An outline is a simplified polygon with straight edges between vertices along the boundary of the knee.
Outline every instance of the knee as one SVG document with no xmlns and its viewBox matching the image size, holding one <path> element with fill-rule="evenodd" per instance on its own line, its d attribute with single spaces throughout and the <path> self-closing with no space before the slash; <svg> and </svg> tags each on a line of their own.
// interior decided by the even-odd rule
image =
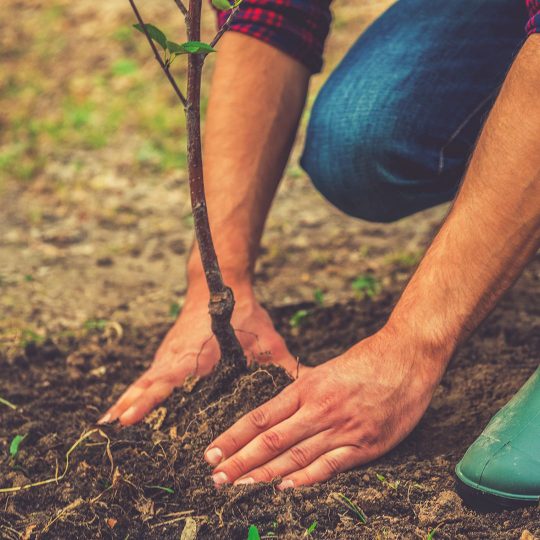
<svg viewBox="0 0 540 540">
<path fill-rule="evenodd" d="M 404 133 L 397 124 L 400 117 L 398 107 L 393 105 L 384 93 L 374 100 L 351 104 L 332 93 L 322 92 L 313 107 L 306 136 L 306 141 L 301 163 L 317 190 L 334 205 L 347 214 L 369 221 L 385 223 L 395 221 L 420 210 L 421 201 L 410 192 L 409 178 L 415 175 L 414 166 L 408 158 L 410 153 L 405 137 L 401 140 L 395 135 Z"/>
</svg>

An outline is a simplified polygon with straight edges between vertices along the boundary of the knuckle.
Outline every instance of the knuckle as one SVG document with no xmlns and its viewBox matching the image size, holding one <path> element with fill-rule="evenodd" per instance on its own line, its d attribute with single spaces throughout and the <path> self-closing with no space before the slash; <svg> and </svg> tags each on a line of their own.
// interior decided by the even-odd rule
<svg viewBox="0 0 540 540">
<path fill-rule="evenodd" d="M 267 466 L 263 466 L 258 469 L 257 475 L 258 481 L 264 482 L 268 482 L 274 479 L 277 475 L 274 470 Z"/>
<path fill-rule="evenodd" d="M 283 436 L 279 432 L 271 430 L 266 432 L 261 435 L 261 441 L 263 446 L 268 450 L 275 452 L 281 450 L 283 447 Z"/>
<path fill-rule="evenodd" d="M 226 452 L 228 451 L 230 455 L 234 453 L 237 449 L 240 449 L 240 445 L 238 440 L 236 436 L 232 433 L 228 434 L 227 433 L 222 435 L 222 436 L 215 440 L 215 445 L 223 449 L 223 448 L 227 449 Z"/>
<path fill-rule="evenodd" d="M 378 442 L 380 438 L 380 429 L 378 425 L 370 422 L 364 425 L 361 433 L 360 442 L 362 446 L 372 446 Z"/>
<path fill-rule="evenodd" d="M 315 406 L 316 412 L 319 416 L 326 416 L 330 414 L 335 408 L 336 399 L 334 393 L 329 393 L 331 394 L 324 395 L 320 400 L 316 402 Z"/>
<path fill-rule="evenodd" d="M 341 472 L 341 464 L 340 460 L 333 456 L 325 456 L 322 458 L 324 467 L 331 475 L 335 475 Z"/>
<path fill-rule="evenodd" d="M 232 472 L 235 474 L 233 475 L 239 476 L 245 472 L 246 470 L 246 466 L 244 460 L 238 457 L 234 457 L 229 460 L 229 461 L 227 465 L 227 469 Z"/>
<path fill-rule="evenodd" d="M 311 473 L 308 469 L 306 469 L 303 474 L 303 478 L 301 482 L 302 483 L 308 485 L 312 485 L 316 482 L 315 481 L 312 474 Z"/>
<path fill-rule="evenodd" d="M 291 454 L 291 458 L 295 465 L 301 468 L 305 468 L 309 463 L 309 457 L 308 453 L 306 449 L 300 446 L 295 446 L 290 449 Z"/>
<path fill-rule="evenodd" d="M 268 426 L 269 422 L 269 417 L 263 408 L 259 408 L 252 411 L 249 415 L 249 419 L 253 426 L 258 429 L 264 429 Z"/>
</svg>

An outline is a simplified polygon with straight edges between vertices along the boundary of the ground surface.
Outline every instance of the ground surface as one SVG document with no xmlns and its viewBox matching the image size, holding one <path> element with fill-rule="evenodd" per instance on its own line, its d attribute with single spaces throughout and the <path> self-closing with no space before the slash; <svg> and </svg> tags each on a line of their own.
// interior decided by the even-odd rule
<svg viewBox="0 0 540 540">
<path fill-rule="evenodd" d="M 369 466 L 343 474 L 322 485 L 283 494 L 270 485 L 216 490 L 209 479 L 209 470 L 200 457 L 213 436 L 233 423 L 239 416 L 276 393 L 288 380 L 277 371 L 261 370 L 247 374 L 226 387 L 216 388 L 212 379 L 198 383 L 192 390 L 179 390 L 144 424 L 126 429 L 106 428 L 103 433 L 110 438 L 110 459 L 106 451 L 106 436 L 95 433 L 72 452 L 68 473 L 59 482 L 11 495 L 0 495 L 0 530 L 6 538 L 17 538 L 20 532 L 50 538 L 178 538 L 189 515 L 198 523 L 198 538 L 246 539 L 248 527 L 254 523 L 267 538 L 299 538 L 314 521 L 318 522 L 313 538 L 426 538 L 429 530 L 438 526 L 437 538 L 519 539 L 525 529 L 540 535 L 540 508 L 481 515 L 463 507 L 454 490 L 453 466 L 491 416 L 535 370 L 540 349 L 538 280 L 532 269 L 456 357 L 423 421 L 408 439 L 387 456 Z M 83 339 L 29 346 L 23 355 L 0 363 L 0 392 L 22 407 L 15 411 L 5 407 L 0 412 L 0 453 L 6 455 L 12 434 L 27 434 L 14 461 L 6 459 L 0 465 L 2 485 L 19 486 L 62 473 L 68 448 L 92 425 L 99 413 L 133 376 L 143 369 L 167 326 L 163 324 L 144 328 L 128 328 L 121 339 L 113 329 L 92 332 Z M 278 327 L 287 336 L 292 352 L 313 363 L 331 357 L 381 325 L 393 301 L 393 294 L 383 294 L 376 300 L 357 301 L 325 307 L 305 306 L 311 312 L 298 332 L 291 333 L 289 321 L 296 307 L 278 308 L 272 311 Z M 355 502 L 367 515 L 367 524 L 361 524 L 336 497 L 339 492 Z"/>
<path fill-rule="evenodd" d="M 90 1 L 5 1 L 0 28 L 3 75 L 0 85 L 0 310 L 0 396 L 18 405 L 16 412 L 0 403 L 0 489 L 61 475 L 67 451 L 148 361 L 181 305 L 185 289 L 184 262 L 191 235 L 184 164 L 184 134 L 182 118 L 148 51 L 130 30 L 131 16 L 125 1 L 115 0 L 98 6 Z M 315 538 L 423 538 L 437 525 L 439 538 L 519 538 L 525 528 L 540 536 L 538 509 L 483 515 L 463 509 L 454 491 L 452 471 L 457 460 L 489 419 L 533 371 L 539 357 L 540 265 L 533 262 L 503 303 L 456 358 L 422 424 L 405 443 L 374 465 L 346 474 L 322 486 L 287 495 L 276 493 L 272 486 L 214 491 L 200 453 L 213 434 L 231 424 L 239 415 L 276 392 L 282 381 L 276 373 L 259 372 L 245 376 L 230 388 L 214 388 L 211 381 L 198 384 L 191 393 L 177 392 L 163 407 L 164 418 L 123 431 L 107 428 L 114 468 L 112 476 L 103 435 L 94 433 L 73 451 L 65 478 L 15 495 L 0 495 L 0 537 L 70 538 L 178 538 L 188 515 L 199 525 L 198 538 L 246 538 L 248 525 L 255 524 L 266 537 L 297 538 L 316 520 Z M 331 208 L 315 191 L 292 159 L 270 218 L 257 271 L 257 289 L 295 353 L 310 362 L 324 361 L 379 327 L 447 210 L 443 206 L 387 226 L 355 222 Z M 334 31 L 328 46 L 327 69 L 314 80 L 312 96 L 356 35 L 391 1 L 336 1 Z M 156 6 L 140 1 L 149 18 L 172 30 L 167 2 Z M 360 525 L 334 495 L 340 492 L 355 501 L 368 515 L 367 525 Z M 14 462 L 8 458 L 10 441 L 17 435 L 26 435 Z M 290 319 L 302 308 L 311 313 L 299 328 L 291 328 Z M 313 305 L 315 291 L 322 291 L 322 305 Z M 367 282 L 372 299 L 356 289 Z M 207 13 L 205 27 L 212 32 L 212 15 Z M 294 156 L 301 150 L 302 132 Z"/>
</svg>

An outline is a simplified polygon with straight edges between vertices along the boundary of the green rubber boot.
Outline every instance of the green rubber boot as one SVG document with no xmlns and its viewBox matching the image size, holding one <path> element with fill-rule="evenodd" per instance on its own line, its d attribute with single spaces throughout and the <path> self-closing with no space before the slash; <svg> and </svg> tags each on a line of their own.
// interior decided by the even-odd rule
<svg viewBox="0 0 540 540">
<path fill-rule="evenodd" d="M 478 508 L 491 510 L 539 504 L 540 496 L 540 366 L 531 377 L 507 404 L 491 420 L 483 432 L 469 448 L 456 467 L 458 482 L 458 492 L 467 503 Z"/>
</svg>

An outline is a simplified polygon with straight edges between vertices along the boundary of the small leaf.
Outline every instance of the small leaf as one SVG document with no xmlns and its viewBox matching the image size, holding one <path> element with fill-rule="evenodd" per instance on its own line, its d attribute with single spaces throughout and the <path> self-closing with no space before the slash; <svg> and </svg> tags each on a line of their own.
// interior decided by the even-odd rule
<svg viewBox="0 0 540 540">
<path fill-rule="evenodd" d="M 305 531 L 304 536 L 310 536 L 314 531 L 317 527 L 318 523 L 319 522 L 315 521 L 308 527 L 309 528 Z"/>
<path fill-rule="evenodd" d="M 358 292 L 363 293 L 368 296 L 371 297 L 378 293 L 380 289 L 380 286 L 376 278 L 371 275 L 367 274 L 358 277 L 353 281 L 352 286 L 353 289 Z"/>
<path fill-rule="evenodd" d="M 248 532 L 248 540 L 260 540 L 260 535 L 258 529 L 255 525 L 250 525 Z"/>
<path fill-rule="evenodd" d="M 176 54 L 187 54 L 187 52 L 183 47 L 183 45 L 171 41 L 167 41 L 167 48 L 171 53 Z"/>
<path fill-rule="evenodd" d="M 293 315 L 290 319 L 289 323 L 291 327 L 296 328 L 300 326 L 305 320 L 309 315 L 309 311 L 308 311 L 304 309 L 301 309 L 296 312 Z"/>
<path fill-rule="evenodd" d="M 26 434 L 24 435 L 19 435 L 15 436 L 11 442 L 9 450 L 10 455 L 13 459 L 16 456 L 19 450 L 20 445 L 27 435 Z"/>
<path fill-rule="evenodd" d="M 147 488 L 152 489 L 157 489 L 165 492 L 170 494 L 174 494 L 174 490 L 171 488 L 163 486 L 157 485 L 148 485 Z"/>
<path fill-rule="evenodd" d="M 322 305 L 324 302 L 324 294 L 322 290 L 320 289 L 316 289 L 313 294 L 314 300 L 317 303 L 315 304 Z"/>
<path fill-rule="evenodd" d="M 169 314 L 171 318 L 177 319 L 179 315 L 181 310 L 181 306 L 178 302 L 174 302 L 170 304 L 169 310 Z"/>
<path fill-rule="evenodd" d="M 216 50 L 208 44 L 203 42 L 197 41 L 190 41 L 182 44 L 182 48 L 185 53 L 196 54 L 205 54 L 213 52 L 216 52 Z"/>
<path fill-rule="evenodd" d="M 145 26 L 147 32 L 151 39 L 155 41 L 165 50 L 167 49 L 167 39 L 165 35 L 162 31 L 152 24 L 146 23 Z M 134 27 L 142 33 L 144 34 L 144 30 L 140 24 L 135 24 Z"/>
<path fill-rule="evenodd" d="M 215 8 L 219 10 L 226 11 L 232 9 L 232 7 L 228 0 L 212 0 L 212 4 Z"/>
<path fill-rule="evenodd" d="M 367 517 L 361 508 L 354 502 L 343 494 L 341 493 L 337 493 L 333 495 L 337 500 L 345 505 L 358 519 L 362 524 L 367 524 Z"/>
</svg>

